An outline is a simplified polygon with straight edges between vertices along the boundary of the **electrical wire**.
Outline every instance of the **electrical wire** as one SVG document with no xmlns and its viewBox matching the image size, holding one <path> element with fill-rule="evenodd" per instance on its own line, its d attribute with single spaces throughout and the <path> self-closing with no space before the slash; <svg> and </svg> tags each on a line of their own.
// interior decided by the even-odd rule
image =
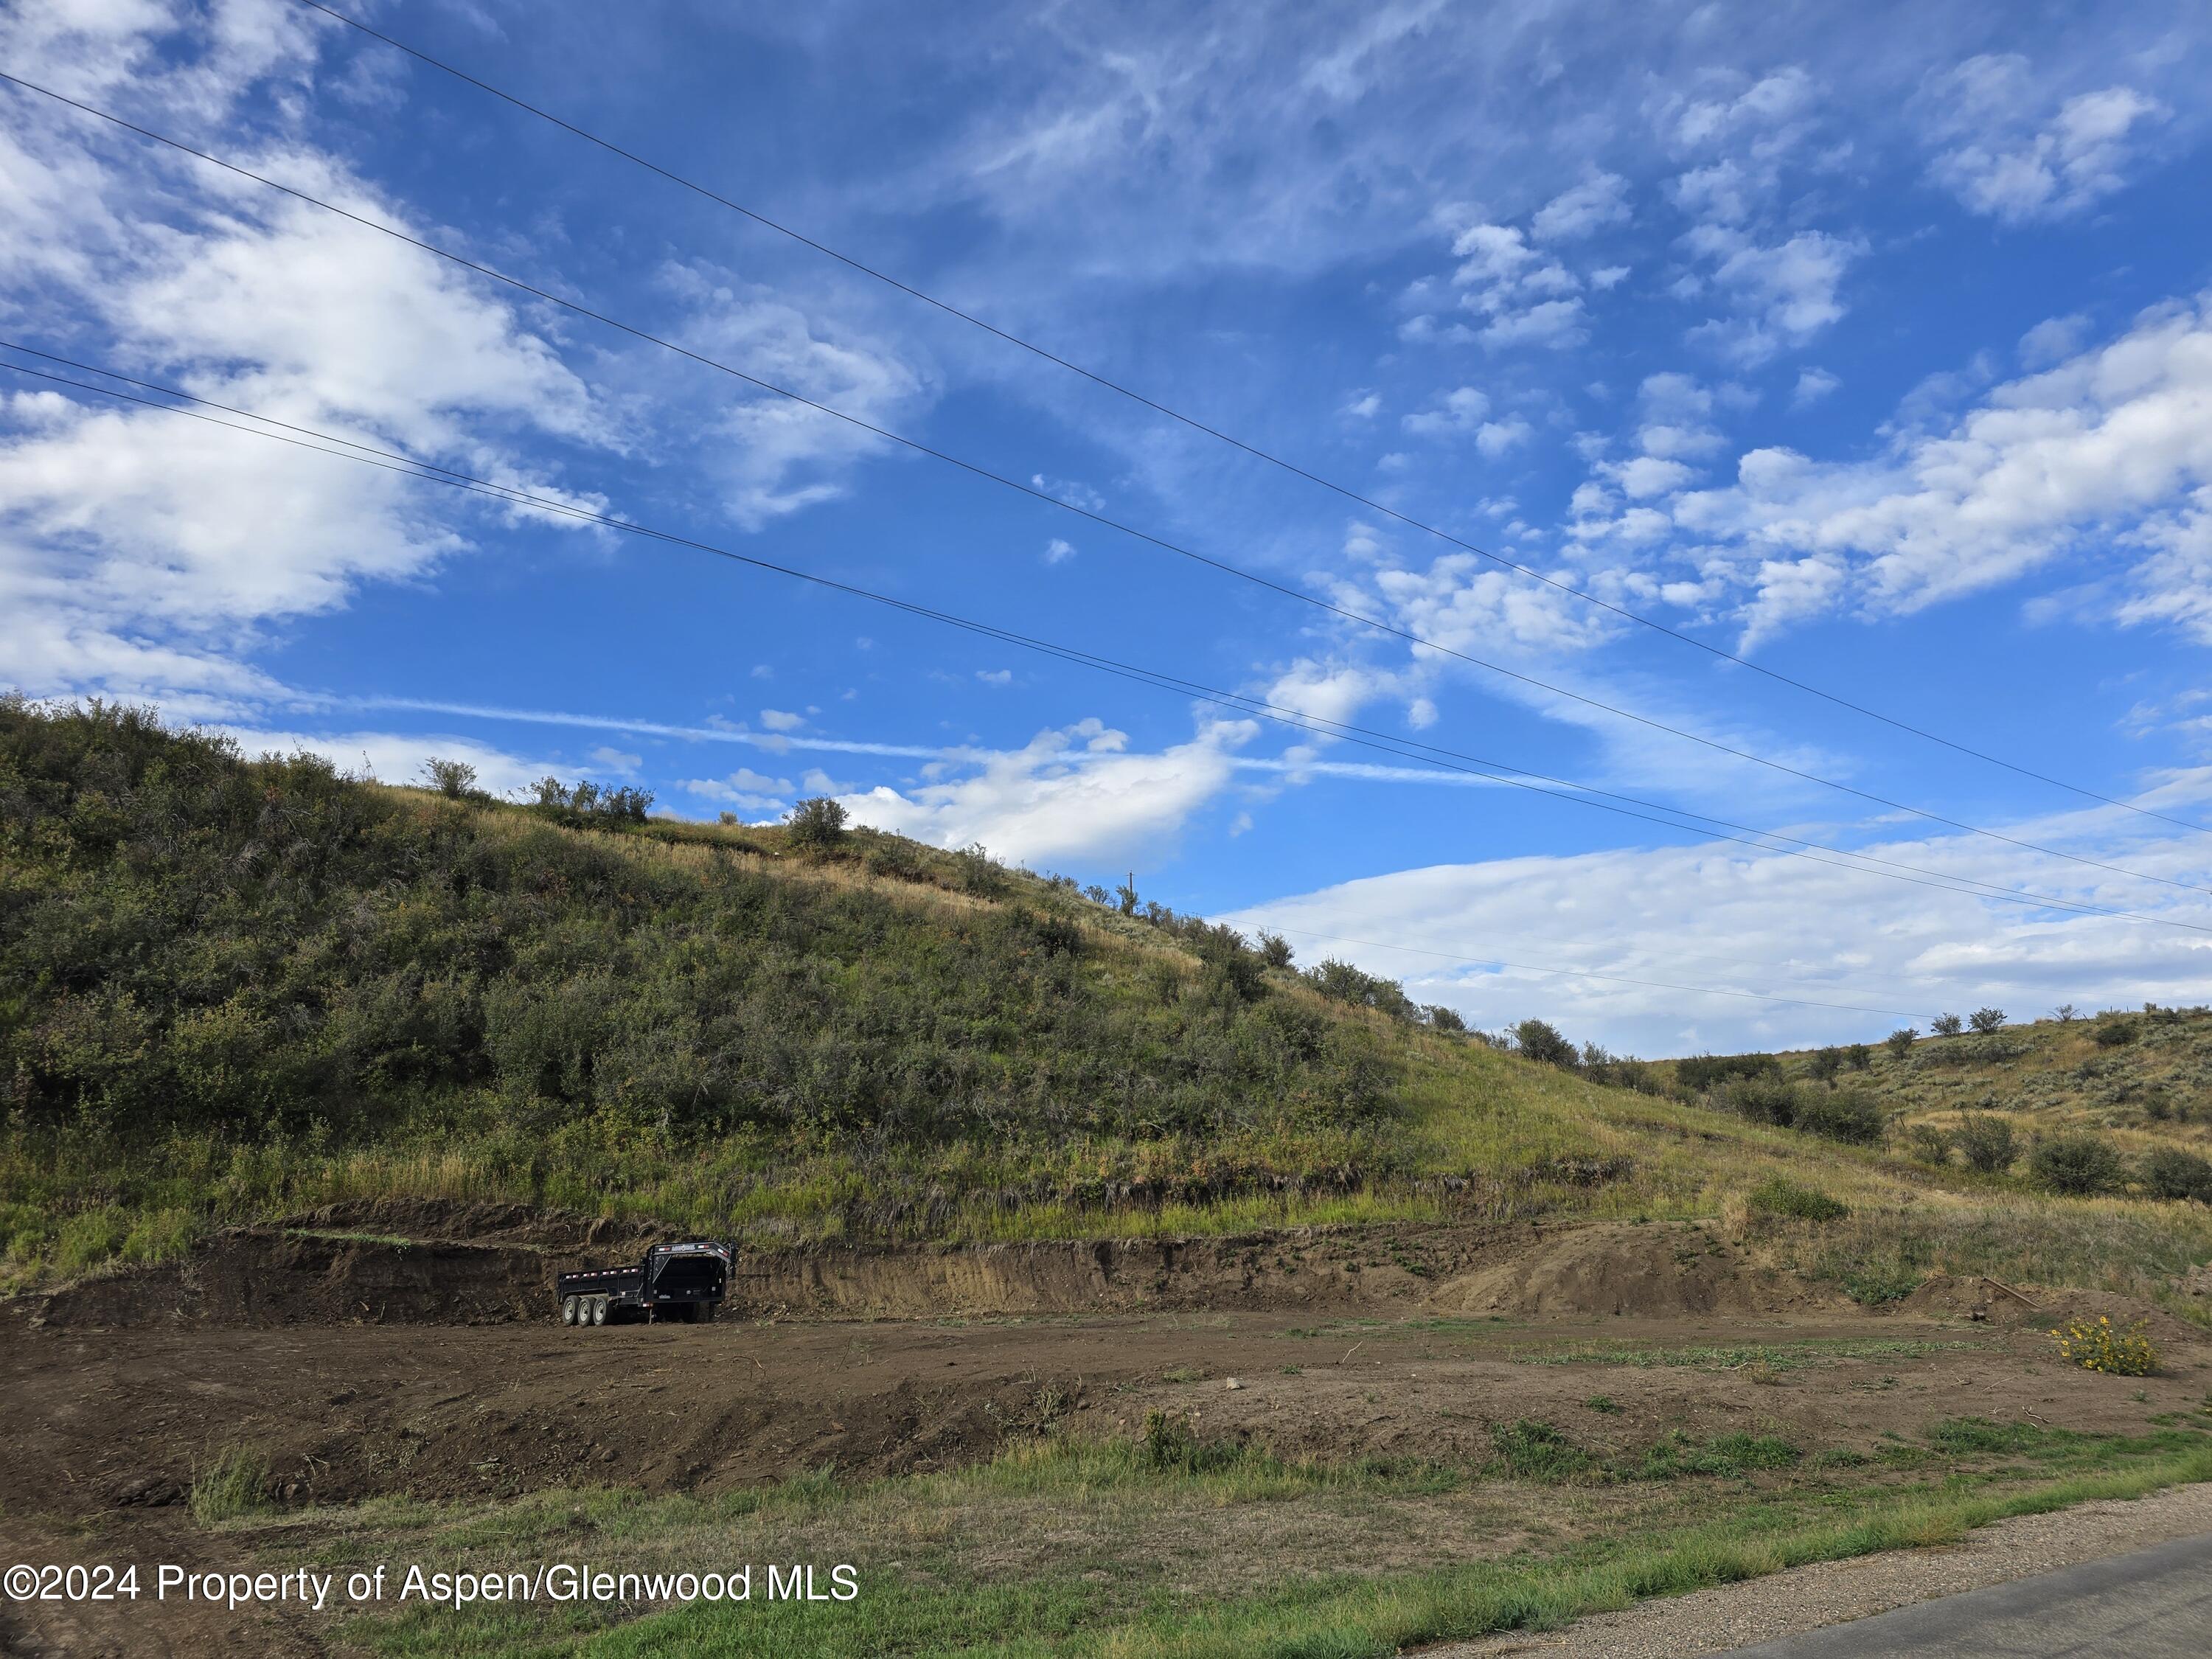
<svg viewBox="0 0 2212 1659">
<path fill-rule="evenodd" d="M 2023 840 L 1857 788 L 1541 680 L 1463 652 L 1360 611 L 1344 607 L 1065 500 L 1020 480 L 832 407 L 606 314 L 47 88 L 0 70 L 1 79 L 338 216 L 847 424 L 1114 531 L 1316 609 L 1549 693 L 1769 769 L 1930 822 L 2056 859 L 2180 889 L 2212 894 L 2212 889 L 2121 866 Z"/>
<path fill-rule="evenodd" d="M 2212 927 L 2055 896 L 2022 892 L 1742 825 L 1729 825 L 1744 834 L 1717 834 L 1699 826 L 1724 821 L 1527 771 L 1416 742 L 1266 702 L 1255 697 L 1091 653 L 671 532 L 349 440 L 0 340 L 0 345 L 300 434 L 295 438 L 4 361 L 6 370 L 318 453 L 698 551 L 848 594 L 981 635 L 1298 729 L 1548 797 L 1776 854 L 1970 896 L 2083 915 L 2097 915 L 2210 934 Z"/>
<path fill-rule="evenodd" d="M 2212 833 L 2212 829 L 2072 784 L 1936 733 L 1736 654 L 1486 549 L 1344 485 L 1050 350 L 686 177 L 317 0 L 296 2 L 686 190 L 993 337 L 1164 416 L 1375 513 L 1693 648 L 1853 713 L 1991 765 L 2079 796 L 2202 833 Z"/>
</svg>

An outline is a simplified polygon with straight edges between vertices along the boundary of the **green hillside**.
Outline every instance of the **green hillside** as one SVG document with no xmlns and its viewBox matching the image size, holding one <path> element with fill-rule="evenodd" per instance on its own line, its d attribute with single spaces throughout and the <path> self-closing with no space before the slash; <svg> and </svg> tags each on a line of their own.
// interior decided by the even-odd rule
<svg viewBox="0 0 2212 1659">
<path fill-rule="evenodd" d="M 2033 1186 L 2051 1184 L 2049 1154 L 2039 1177 L 2036 1149 L 2051 1142 L 2102 1148 L 2110 1155 L 2092 1170 L 2091 1189 L 2212 1200 L 2212 1009 L 2149 1007 L 2002 1024 L 2000 1011 L 1989 1011 L 1986 1030 L 1965 1030 L 1946 1035 L 1901 1034 L 1882 1044 L 1670 1063 L 1661 1070 L 1685 1097 L 1699 1096 L 1719 1106 L 1755 1107 L 1761 1090 L 1779 1088 L 1815 1110 L 1836 1100 L 1863 1102 L 1893 1146 L 1934 1169 L 1969 1168 Z"/>
<path fill-rule="evenodd" d="M 1842 1118 L 1767 1121 L 1668 1081 L 1668 1066 L 1536 1062 L 1430 1019 L 1394 986 L 1336 963 L 1297 970 L 1285 952 L 1151 906 L 886 836 L 654 820 L 635 794 L 547 787 L 531 805 L 349 781 L 313 757 L 257 760 L 129 708 L 46 709 L 0 702 L 0 1230 L 9 1285 L 177 1254 L 216 1223 L 275 1218 L 343 1199 L 493 1199 L 661 1221 L 754 1243 L 1030 1237 L 1522 1216 L 1754 1217 L 1776 1180 L 1822 1190 L 1869 1225 L 1905 1206 L 1984 1224 L 1997 1206 L 2043 1204 L 2022 1182 L 1913 1161 L 1905 1143 Z M 2164 1273 L 2207 1229 L 2173 1225 L 2174 1206 L 2090 1200 L 2108 1245 Z"/>
</svg>

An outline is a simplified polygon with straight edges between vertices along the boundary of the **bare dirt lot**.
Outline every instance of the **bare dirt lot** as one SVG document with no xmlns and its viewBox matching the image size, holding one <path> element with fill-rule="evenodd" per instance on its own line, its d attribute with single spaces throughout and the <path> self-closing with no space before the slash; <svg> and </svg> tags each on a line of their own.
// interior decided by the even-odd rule
<svg viewBox="0 0 2212 1659">
<path fill-rule="evenodd" d="M 1631 1455 L 1667 1436 L 1777 1435 L 1805 1449 L 1875 1454 L 1885 1442 L 1960 1416 L 2123 1434 L 2204 1404 L 2212 1352 L 2195 1328 L 2152 1315 L 2166 1362 L 2159 1377 L 2090 1379 L 2057 1362 L 2045 1331 L 2056 1313 L 2146 1311 L 2094 1294 L 2049 1297 L 2037 1310 L 1982 1283 L 1931 1285 L 1903 1310 L 1875 1315 L 1806 1283 L 1756 1269 L 1710 1229 L 1683 1225 L 1320 1236 L 1184 1246 L 1144 1243 L 751 1261 L 731 1315 L 714 1326 L 559 1327 L 538 1274 L 593 1247 L 517 1221 L 501 1237 L 410 1242 L 342 1231 L 327 1215 L 313 1227 L 225 1238 L 191 1274 L 155 1274 L 10 1305 L 0 1319 L 0 1397 L 8 1401 L 9 1455 L 0 1465 L 0 1537 L 12 1560 L 44 1559 L 71 1536 L 187 1560 L 194 1547 L 185 1505 L 196 1474 L 238 1446 L 268 1460 L 270 1497 L 289 1507 L 404 1493 L 427 1499 L 497 1499 L 553 1486 L 607 1483 L 709 1494 L 833 1465 L 849 1476 L 948 1468 L 1051 1431 L 1129 1436 L 1159 1411 L 1207 1437 L 1262 1442 L 1279 1453 L 1483 1462 L 1497 1425 L 1540 1419 L 1594 1449 Z M 12 1637 L 23 1650 L 100 1651 L 92 1625 L 33 1626 L 17 1613 Z"/>
</svg>

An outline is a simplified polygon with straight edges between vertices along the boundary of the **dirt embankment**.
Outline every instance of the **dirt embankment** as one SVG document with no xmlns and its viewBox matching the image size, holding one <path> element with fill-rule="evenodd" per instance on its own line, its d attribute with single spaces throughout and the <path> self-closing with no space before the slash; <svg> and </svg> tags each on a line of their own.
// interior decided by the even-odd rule
<svg viewBox="0 0 2212 1659">
<path fill-rule="evenodd" d="M 1544 1237 L 1531 1227 L 1439 1227 L 1297 1231 L 1251 1237 L 1185 1240 L 1160 1238 L 870 1249 L 740 1250 L 725 1312 L 732 1317 L 994 1316 L 1194 1309 L 1346 1310 L 1413 1306 L 1481 1264 L 1510 1257 Z M 337 1324 L 473 1324 L 550 1319 L 553 1274 L 566 1268 L 632 1260 L 670 1230 L 504 1206 L 416 1204 L 333 1206 L 275 1227 L 226 1229 L 185 1263 L 94 1277 L 26 1301 L 21 1309 L 34 1323 L 61 1328 L 203 1325 L 253 1328 Z"/>
</svg>

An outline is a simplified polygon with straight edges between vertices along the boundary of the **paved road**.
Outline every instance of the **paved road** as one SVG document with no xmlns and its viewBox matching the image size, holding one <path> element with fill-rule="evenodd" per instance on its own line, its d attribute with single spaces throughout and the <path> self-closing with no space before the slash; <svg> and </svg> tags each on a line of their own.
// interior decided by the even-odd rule
<svg viewBox="0 0 2212 1659">
<path fill-rule="evenodd" d="M 2129 1659 L 2203 1659 L 2212 1653 L 2212 1534 L 2167 1543 L 1735 1650 L 1734 1659 L 1885 1659 L 1887 1655 L 1911 1655 L 1916 1659 L 2070 1659 L 2070 1656 L 2127 1656 Z"/>
</svg>

